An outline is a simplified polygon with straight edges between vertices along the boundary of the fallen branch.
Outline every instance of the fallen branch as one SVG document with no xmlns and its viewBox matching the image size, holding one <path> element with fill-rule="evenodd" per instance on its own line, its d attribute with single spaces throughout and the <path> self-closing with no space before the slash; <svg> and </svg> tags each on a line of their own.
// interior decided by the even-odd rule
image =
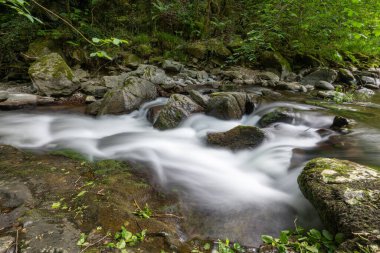
<svg viewBox="0 0 380 253">
<path fill-rule="evenodd" d="M 110 236 L 107 235 L 101 238 L 97 241 L 88 245 L 82 250 L 79 252 L 81 253 L 85 252 L 87 249 L 101 242 L 107 238 L 108 237 Z"/>
</svg>

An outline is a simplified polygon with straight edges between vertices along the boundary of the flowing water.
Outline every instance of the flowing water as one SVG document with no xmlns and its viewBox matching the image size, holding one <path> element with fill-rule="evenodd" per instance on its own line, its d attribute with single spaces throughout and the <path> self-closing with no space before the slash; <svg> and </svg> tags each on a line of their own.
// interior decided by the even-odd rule
<svg viewBox="0 0 380 253">
<path fill-rule="evenodd" d="M 164 188 L 178 192 L 183 203 L 187 218 L 186 232 L 190 236 L 206 236 L 235 239 L 249 245 L 257 245 L 260 234 L 276 234 L 279 230 L 291 227 L 296 217 L 303 226 L 319 226 L 317 215 L 309 203 L 303 197 L 298 188 L 297 177 L 307 159 L 317 156 L 339 157 L 380 166 L 380 135 L 378 130 L 360 124 L 351 134 L 341 135 L 329 129 L 334 117 L 320 108 L 288 102 L 266 104 L 240 120 L 230 121 L 221 120 L 201 114 L 193 115 L 174 130 L 161 131 L 155 130 L 146 119 L 147 110 L 153 106 L 165 104 L 166 99 L 161 98 L 144 105 L 140 110 L 127 115 L 94 118 L 78 114 L 60 113 L 25 113 L 20 112 L 0 113 L 0 143 L 12 145 L 23 149 L 40 150 L 44 151 L 67 148 L 76 150 L 86 155 L 90 159 L 114 159 L 141 162 L 149 167 L 157 180 Z M 264 129 L 267 137 L 264 143 L 255 149 L 235 152 L 206 145 L 205 137 L 208 132 L 226 131 L 238 125 L 256 125 L 261 116 L 280 107 L 292 108 L 295 119 L 292 124 L 276 123 Z"/>
</svg>

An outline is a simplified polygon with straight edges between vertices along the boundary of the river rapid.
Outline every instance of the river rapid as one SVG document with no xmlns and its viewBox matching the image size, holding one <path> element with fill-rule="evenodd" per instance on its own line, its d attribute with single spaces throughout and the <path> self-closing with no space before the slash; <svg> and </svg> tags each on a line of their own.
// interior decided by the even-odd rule
<svg viewBox="0 0 380 253">
<path fill-rule="evenodd" d="M 192 115 L 176 129 L 164 131 L 155 130 L 145 117 L 150 107 L 166 104 L 167 99 L 160 98 L 142 106 L 140 110 L 127 115 L 94 118 L 74 113 L 0 112 L 0 143 L 34 151 L 46 151 L 69 148 L 80 152 L 92 160 L 113 159 L 139 162 L 145 164 L 150 169 L 155 181 L 168 191 L 174 191 L 179 194 L 186 216 L 186 236 L 205 236 L 237 240 L 248 245 L 258 245 L 261 234 L 276 234 L 282 229 L 292 228 L 294 221 L 303 226 L 320 226 L 318 216 L 298 188 L 297 177 L 306 161 L 317 156 L 342 158 L 380 167 L 380 131 L 359 123 L 350 134 L 343 135 L 329 129 L 335 117 L 319 107 L 288 102 L 264 103 L 251 114 L 244 116 L 241 120 L 229 121 L 221 120 L 201 114 Z M 254 149 L 234 152 L 225 149 L 208 146 L 206 140 L 206 133 L 226 131 L 238 125 L 248 125 L 255 126 L 263 115 L 281 107 L 291 108 L 294 118 L 292 124 L 276 123 L 264 129 L 267 136 L 263 144 Z"/>
</svg>

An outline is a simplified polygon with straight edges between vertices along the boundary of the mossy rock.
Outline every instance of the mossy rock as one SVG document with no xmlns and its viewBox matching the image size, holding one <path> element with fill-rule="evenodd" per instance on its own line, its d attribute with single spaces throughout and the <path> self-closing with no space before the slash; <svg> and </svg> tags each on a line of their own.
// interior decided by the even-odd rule
<svg viewBox="0 0 380 253">
<path fill-rule="evenodd" d="M 54 52 L 59 52 L 59 50 L 56 45 L 56 42 L 52 41 L 54 40 L 44 39 L 39 39 L 30 43 L 29 46 L 28 50 L 26 53 L 27 56 L 33 58 L 39 58 Z"/>
<path fill-rule="evenodd" d="M 71 95 L 77 88 L 78 90 L 79 85 L 75 83 L 74 75 L 71 69 L 60 55 L 56 53 L 51 53 L 40 58 L 35 62 L 31 65 L 28 72 L 32 80 L 34 87 L 41 93 L 45 95 L 52 96 L 64 96 Z"/>
<path fill-rule="evenodd" d="M 279 52 L 275 52 L 267 51 L 265 53 L 264 51 L 260 57 L 260 62 L 264 67 L 269 69 L 273 69 L 281 73 L 281 79 L 283 79 L 289 75 L 292 71 L 291 65 L 290 64 L 286 58 L 282 56 Z"/>
<path fill-rule="evenodd" d="M 190 55 L 198 59 L 205 59 L 207 56 L 208 51 L 206 42 L 199 41 L 198 42 L 194 42 L 187 45 L 185 51 Z"/>
<path fill-rule="evenodd" d="M 282 122 L 283 123 L 287 123 L 291 124 L 294 119 L 294 117 L 290 111 L 286 108 L 280 108 L 268 113 L 264 115 L 263 116 L 259 121 L 258 124 L 261 127 L 266 127 L 274 123 Z"/>
<path fill-rule="evenodd" d="M 238 150 L 257 147 L 259 145 L 264 141 L 265 137 L 265 133 L 260 129 L 256 127 L 252 126 L 238 126 L 226 132 L 216 133 L 207 133 L 207 142 L 212 145 L 228 148 L 234 150 Z"/>
<path fill-rule="evenodd" d="M 317 158 L 309 162 L 299 176 L 298 181 L 301 191 L 317 210 L 323 222 L 330 231 L 344 233 L 347 238 L 354 238 L 359 234 L 368 238 L 368 244 L 376 243 L 375 241 L 380 239 L 379 235 L 380 221 L 380 172 L 376 170 L 353 162 L 341 160 L 324 158 Z"/>
<path fill-rule="evenodd" d="M 232 54 L 230 50 L 224 45 L 223 41 L 222 41 L 218 39 L 211 39 L 207 41 L 207 47 L 210 54 L 221 58 L 224 59 L 228 57 Z"/>
</svg>

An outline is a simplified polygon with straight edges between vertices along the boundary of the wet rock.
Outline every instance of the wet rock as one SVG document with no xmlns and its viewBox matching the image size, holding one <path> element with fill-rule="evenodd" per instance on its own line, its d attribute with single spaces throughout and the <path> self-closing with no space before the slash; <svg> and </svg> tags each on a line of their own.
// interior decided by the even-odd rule
<svg viewBox="0 0 380 253">
<path fill-rule="evenodd" d="M 8 99 L 9 95 L 10 94 L 6 91 L 0 91 L 0 102 L 2 102 Z"/>
<path fill-rule="evenodd" d="M 292 71 L 291 67 L 288 61 L 278 52 L 274 52 L 266 51 L 261 55 L 260 59 L 260 63 L 266 68 L 274 69 L 280 73 L 281 73 L 280 77 L 282 81 L 283 80 L 288 76 L 289 76 Z"/>
<path fill-rule="evenodd" d="M 155 121 L 156 122 L 157 119 L 160 113 L 160 111 L 165 107 L 162 105 L 158 105 L 160 106 L 155 106 L 150 108 L 147 113 L 147 117 L 148 121 L 152 123 L 153 125 Z"/>
<path fill-rule="evenodd" d="M 122 87 L 117 87 L 107 92 L 105 95 L 99 110 L 99 115 L 110 114 L 128 113 L 133 111 L 139 108 L 142 103 L 155 99 L 158 95 L 157 89 L 154 84 L 146 80 L 133 76 L 126 79 Z"/>
<path fill-rule="evenodd" d="M 70 95 L 77 89 L 79 85 L 75 83 L 74 76 L 73 72 L 60 55 L 56 53 L 51 53 L 40 58 L 35 62 L 31 65 L 28 72 L 32 80 L 34 87 L 41 93 L 48 96 L 66 96 Z"/>
<path fill-rule="evenodd" d="M 50 97 L 44 97 L 36 95 L 31 94 L 17 93 L 9 93 L 7 99 L 2 102 L 0 102 L 0 109 L 4 109 L 9 110 L 18 109 L 26 107 L 31 107 L 39 105 L 48 105 L 54 103 L 55 99 Z"/>
<path fill-rule="evenodd" d="M 324 81 L 319 81 L 316 85 L 315 83 L 315 88 L 325 90 L 334 90 L 335 88 L 331 83 Z"/>
<path fill-rule="evenodd" d="M 379 89 L 380 87 L 380 79 L 367 76 L 362 76 L 361 79 L 361 81 L 364 86 L 364 87 L 372 89 Z"/>
<path fill-rule="evenodd" d="M 238 150 L 256 147 L 262 143 L 265 138 L 265 133 L 260 129 L 256 127 L 250 126 L 238 126 L 226 132 L 218 133 L 207 133 L 207 141 L 209 144 L 228 148 L 234 150 Z"/>
<path fill-rule="evenodd" d="M 189 91 L 189 93 L 192 100 L 204 108 L 206 108 L 209 101 L 210 97 L 206 95 L 204 95 L 198 91 L 194 90 Z"/>
<path fill-rule="evenodd" d="M 339 81 L 340 81 L 347 84 L 351 85 L 355 85 L 357 82 L 354 76 L 350 70 L 342 68 L 341 67 L 338 71 L 338 77 Z"/>
<path fill-rule="evenodd" d="M 339 116 L 335 116 L 333 123 L 330 127 L 331 129 L 336 130 L 342 130 L 342 128 L 345 128 L 353 124 L 353 121 L 343 117 Z"/>
<path fill-rule="evenodd" d="M 162 67 L 165 71 L 175 73 L 179 73 L 184 67 L 184 65 L 178 62 L 170 60 L 165 60 L 163 63 Z"/>
<path fill-rule="evenodd" d="M 163 130 L 174 128 L 178 126 L 182 121 L 188 117 L 193 113 L 200 112 L 204 109 L 186 96 L 178 94 L 173 94 L 169 99 L 168 103 L 163 107 L 158 116 L 154 124 L 154 127 Z"/>
<path fill-rule="evenodd" d="M 274 123 L 282 122 L 283 123 L 287 123 L 289 124 L 293 122 L 294 118 L 294 116 L 288 109 L 284 108 L 282 109 L 276 109 L 275 111 L 267 113 L 268 114 L 263 115 L 261 119 L 259 120 L 258 125 L 263 128 L 264 128 Z"/>
<path fill-rule="evenodd" d="M 278 83 L 275 88 L 279 90 L 297 91 L 301 91 L 304 92 L 304 88 L 305 88 L 301 83 L 295 82 L 284 82 L 282 81 Z"/>
<path fill-rule="evenodd" d="M 364 87 L 356 91 L 356 95 L 357 94 L 364 96 L 368 98 L 376 94 L 375 93 L 373 90 L 366 88 L 365 89 Z"/>
<path fill-rule="evenodd" d="M 104 86 L 96 85 L 98 84 L 90 81 L 81 84 L 81 88 L 84 93 L 88 95 L 91 95 L 97 98 L 101 98 L 104 97 L 104 96 L 108 90 L 108 88 Z"/>
<path fill-rule="evenodd" d="M 325 81 L 329 83 L 332 83 L 337 79 L 338 75 L 337 71 L 331 69 L 325 68 L 321 68 L 304 77 L 301 81 L 302 84 L 305 85 L 309 84 L 314 86 L 318 84 L 320 80 L 321 81 Z"/>
<path fill-rule="evenodd" d="M 85 113 L 89 115 L 98 115 L 99 112 L 102 104 L 102 100 L 98 100 L 94 102 L 89 104 L 86 108 Z"/>
<path fill-rule="evenodd" d="M 298 182 L 301 190 L 305 196 L 313 205 L 317 210 L 321 219 L 327 228 L 333 232 L 341 232 L 345 234 L 347 238 L 363 237 L 367 240 L 366 244 L 369 245 L 378 243 L 380 238 L 379 232 L 380 224 L 380 175 L 379 171 L 373 169 L 353 162 L 334 159 L 321 158 L 317 158 L 308 163 L 298 178 Z M 342 252 L 353 252 L 353 248 L 349 248 Z"/>
<path fill-rule="evenodd" d="M 15 241 L 16 240 L 12 237 L 10 236 L 6 236 L 4 237 L 0 237 L 0 253 L 9 253 L 14 251 L 11 249 Z"/>
<path fill-rule="evenodd" d="M 212 93 L 206 109 L 206 113 L 211 116 L 213 116 L 222 119 L 239 119 L 246 113 L 253 110 L 252 108 L 255 108 L 255 104 L 257 101 L 258 96 L 253 94 L 248 94 L 244 92 L 220 92 L 216 93 Z"/>
</svg>

